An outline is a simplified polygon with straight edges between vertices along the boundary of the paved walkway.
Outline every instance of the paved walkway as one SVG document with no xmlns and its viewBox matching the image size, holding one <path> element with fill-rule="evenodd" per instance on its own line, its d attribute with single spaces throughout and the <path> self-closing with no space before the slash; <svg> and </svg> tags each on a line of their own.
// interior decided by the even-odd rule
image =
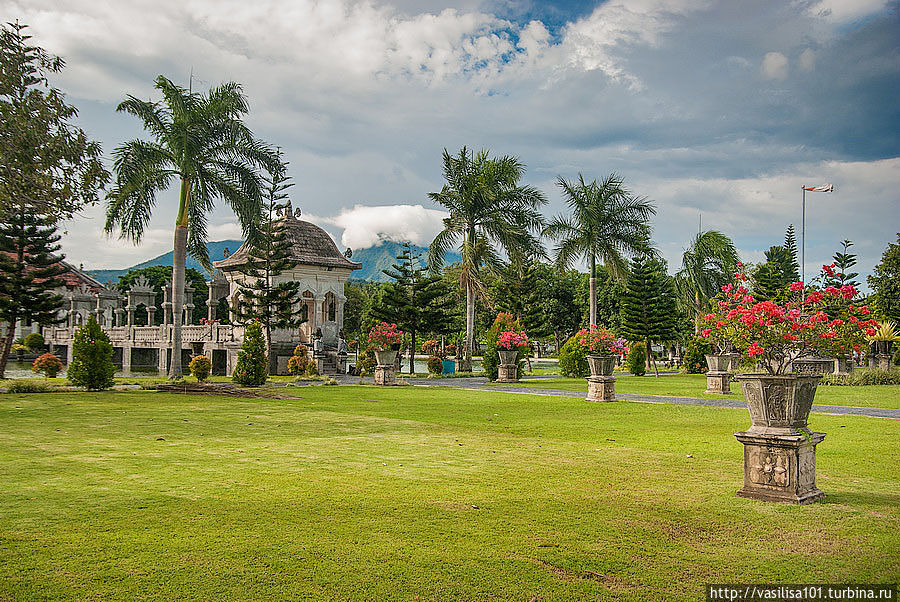
<svg viewBox="0 0 900 602">
<path fill-rule="evenodd" d="M 417 386 L 445 387 L 516 394 L 526 394 L 583 398 L 587 394 L 583 391 L 577 391 L 529 387 L 526 380 L 519 385 L 513 386 L 491 384 L 486 377 L 466 377 L 464 378 L 434 379 L 421 378 L 405 379 L 411 384 Z M 616 396 L 622 400 L 643 403 L 690 405 L 721 407 L 746 408 L 744 400 L 717 399 L 631 394 L 620 394 Z M 814 404 L 811 412 L 828 414 L 851 415 L 860 415 L 883 418 L 900 419 L 900 410 L 896 409 L 827 405 Z M 362 381 L 370 383 L 371 379 L 361 379 L 357 377 L 347 377 L 341 381 L 351 385 Z M 551 376 L 529 376 L 528 379 L 558 378 Z"/>
</svg>

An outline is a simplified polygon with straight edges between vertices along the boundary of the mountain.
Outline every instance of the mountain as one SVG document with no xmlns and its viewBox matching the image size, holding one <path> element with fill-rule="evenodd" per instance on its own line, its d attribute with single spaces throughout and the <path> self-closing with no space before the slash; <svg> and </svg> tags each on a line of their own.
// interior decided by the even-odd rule
<svg viewBox="0 0 900 602">
<path fill-rule="evenodd" d="M 375 282 L 383 282 L 390 279 L 381 271 L 391 267 L 402 250 L 401 244 L 390 241 L 385 241 L 374 247 L 354 251 L 352 260 L 363 264 L 362 269 L 355 271 L 350 278 L 356 280 L 367 280 Z M 117 282 L 118 278 L 131 270 L 158 265 L 172 265 L 173 259 L 172 251 L 125 269 L 107 269 L 87 270 L 88 274 L 101 282 Z M 226 240 L 206 243 L 211 260 L 215 261 L 223 258 L 225 247 L 233 254 L 243 242 L 239 240 Z M 186 262 L 186 268 L 195 268 L 202 273 L 206 273 L 200 263 L 188 256 Z M 447 264 L 461 261 L 459 254 L 450 252 L 445 258 Z M 427 248 L 413 245 L 414 251 L 423 255 L 423 261 L 427 260 Z"/>
<path fill-rule="evenodd" d="M 107 269 L 87 270 L 87 273 L 102 283 L 115 282 L 123 275 L 132 270 L 159 265 L 166 265 L 171 266 L 173 262 L 173 252 L 172 251 L 125 269 Z M 224 241 L 207 242 L 207 249 L 211 260 L 215 261 L 225 258 L 224 251 L 227 247 L 231 253 L 235 252 L 243 242 L 239 240 L 224 240 Z M 186 256 L 186 268 L 193 268 L 205 274 L 209 274 L 196 259 Z"/>
<path fill-rule="evenodd" d="M 403 251 L 402 244 L 391 241 L 384 241 L 375 246 L 364 249 L 354 250 L 351 260 L 363 264 L 362 269 L 353 272 L 350 279 L 375 282 L 385 282 L 391 279 L 381 271 L 390 268 L 395 262 L 398 255 Z M 428 247 L 412 245 L 413 252 L 422 254 L 421 259 L 424 265 L 427 261 Z M 445 264 L 455 263 L 461 260 L 460 254 L 453 252 L 445 254 Z"/>
</svg>

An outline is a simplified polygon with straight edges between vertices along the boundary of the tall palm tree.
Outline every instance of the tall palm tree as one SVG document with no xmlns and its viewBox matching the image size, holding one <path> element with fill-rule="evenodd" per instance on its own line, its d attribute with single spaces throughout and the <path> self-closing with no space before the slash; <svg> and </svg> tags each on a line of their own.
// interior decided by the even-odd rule
<svg viewBox="0 0 900 602">
<path fill-rule="evenodd" d="M 585 181 L 583 175 L 579 174 L 577 182 L 571 182 L 559 177 L 557 182 L 571 211 L 571 216 L 556 216 L 544 230 L 543 235 L 559 242 L 555 249 L 556 261 L 561 269 L 566 269 L 579 259 L 587 261 L 590 267 L 590 281 L 589 317 L 591 325 L 595 325 L 597 318 L 597 301 L 596 292 L 597 262 L 601 261 L 614 278 L 624 282 L 628 272 L 627 256 L 648 252 L 651 229 L 649 220 L 657 211 L 652 201 L 634 195 L 625 187 L 623 178 L 614 173 L 601 180 Z"/>
<path fill-rule="evenodd" d="M 256 139 L 241 119 L 250 108 L 239 84 L 228 82 L 210 90 L 204 95 L 178 86 L 163 76 L 159 76 L 154 86 L 163 94 L 160 102 L 144 101 L 129 95 L 116 109 L 140 118 L 153 140 L 131 140 L 117 147 L 113 153 L 115 183 L 107 198 L 106 232 L 118 230 L 120 237 L 139 243 L 149 222 L 159 193 L 167 189 L 176 179 L 180 179 L 180 198 L 174 233 L 173 286 L 174 320 L 170 377 L 181 378 L 182 316 L 186 252 L 190 254 L 206 266 L 210 266 L 206 245 L 207 214 L 214 206 L 216 199 L 222 199 L 237 215 L 245 235 L 252 233 L 262 214 L 262 186 L 259 167 L 274 173 L 279 163 L 278 155 L 269 147 Z"/>
<path fill-rule="evenodd" d="M 674 275 L 679 300 L 682 306 L 695 316 L 695 329 L 699 327 L 699 318 L 711 298 L 718 294 L 722 286 L 730 282 L 739 261 L 738 253 L 731 239 L 719 231 L 709 230 L 698 233 L 684 252 L 681 269 Z"/>
<path fill-rule="evenodd" d="M 482 266 L 492 270 L 501 270 L 503 263 L 498 249 L 508 254 L 517 250 L 541 248 L 537 233 L 543 225 L 543 219 L 537 208 L 547 202 L 544 195 L 535 187 L 518 185 L 526 169 L 517 157 L 505 156 L 492 159 L 486 149 L 475 153 L 463 147 L 457 156 L 452 156 L 445 148 L 443 152 L 443 173 L 446 183 L 439 192 L 429 193 L 429 198 L 447 209 L 451 215 L 443 220 L 444 227 L 431 244 L 429 252 L 429 267 L 433 270 L 439 269 L 446 253 L 458 243 L 462 260 L 460 284 L 466 293 L 466 334 L 464 356 L 460 371 L 471 371 L 471 361 L 474 336 L 476 294 L 482 295 L 484 287 L 479 275 Z"/>
</svg>

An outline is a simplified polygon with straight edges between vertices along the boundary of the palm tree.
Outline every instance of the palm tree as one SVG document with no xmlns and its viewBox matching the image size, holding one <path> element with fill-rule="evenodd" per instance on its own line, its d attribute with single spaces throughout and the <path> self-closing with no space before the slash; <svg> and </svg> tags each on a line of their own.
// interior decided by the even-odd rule
<svg viewBox="0 0 900 602">
<path fill-rule="evenodd" d="M 555 249 L 557 263 L 561 269 L 568 269 L 578 258 L 587 261 L 590 267 L 590 288 L 589 311 L 590 325 L 596 325 L 597 316 L 596 280 L 597 276 L 597 262 L 601 261 L 613 277 L 623 283 L 628 273 L 627 256 L 648 252 L 651 229 L 648 220 L 657 212 L 653 202 L 634 195 L 625 187 L 623 178 L 614 173 L 600 181 L 594 180 L 587 184 L 580 173 L 577 182 L 571 182 L 559 177 L 557 182 L 572 213 L 569 217 L 557 215 L 544 230 L 543 235 L 560 242 Z"/>
<path fill-rule="evenodd" d="M 697 234 L 683 255 L 681 268 L 675 276 L 676 287 L 681 305 L 695 315 L 695 329 L 699 324 L 699 318 L 711 298 L 718 294 L 722 286 L 730 282 L 739 261 L 738 253 L 731 239 L 719 231 L 709 230 Z"/>
<path fill-rule="evenodd" d="M 429 198 L 447 209 L 451 215 L 443 220 L 444 227 L 431 244 L 429 252 L 429 267 L 436 271 L 441 267 L 445 254 L 458 243 L 462 259 L 460 284 L 466 293 L 466 333 L 464 357 L 460 367 L 460 371 L 471 371 L 471 361 L 474 336 L 476 294 L 483 296 L 484 286 L 478 274 L 483 266 L 495 271 L 502 268 L 503 263 L 497 248 L 508 254 L 520 250 L 541 248 L 537 234 L 543 224 L 543 219 L 537 208 L 547 202 L 544 195 L 535 187 L 518 185 L 524 173 L 524 165 L 515 157 L 490 158 L 487 149 L 474 153 L 463 147 L 457 156 L 452 156 L 445 148 L 443 152 L 443 173 L 446 183 L 439 192 L 429 193 Z"/>
<path fill-rule="evenodd" d="M 222 199 L 237 215 L 245 235 L 254 232 L 262 214 L 262 184 L 258 168 L 274 172 L 279 164 L 278 156 L 270 147 L 255 139 L 241 118 L 250 109 L 240 85 L 231 81 L 212 89 L 205 95 L 181 88 L 163 76 L 158 76 L 155 86 L 164 96 L 161 102 L 144 101 L 129 95 L 116 109 L 140 118 L 153 140 L 131 140 L 117 147 L 113 153 L 115 183 L 107 198 L 106 232 L 119 231 L 119 237 L 139 243 L 149 222 L 158 194 L 167 189 L 176 179 L 180 179 L 180 201 L 175 225 L 173 275 L 174 322 L 170 376 L 176 379 L 182 377 L 181 354 L 181 332 L 186 252 L 190 254 L 206 266 L 210 266 L 206 245 L 207 214 L 214 206 L 216 199 Z"/>
</svg>

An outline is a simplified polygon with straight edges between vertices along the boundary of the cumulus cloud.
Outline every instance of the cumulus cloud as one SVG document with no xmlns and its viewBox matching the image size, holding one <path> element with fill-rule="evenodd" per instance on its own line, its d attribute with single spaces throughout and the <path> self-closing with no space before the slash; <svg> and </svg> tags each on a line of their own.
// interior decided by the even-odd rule
<svg viewBox="0 0 900 602">
<path fill-rule="evenodd" d="M 788 73 L 788 60 L 786 56 L 779 52 L 769 52 L 764 57 L 761 66 L 761 73 L 766 79 L 779 80 L 786 80 Z"/>
<path fill-rule="evenodd" d="M 341 211 L 337 216 L 325 220 L 344 230 L 340 239 L 344 246 L 356 249 L 372 247 L 386 240 L 398 242 L 409 242 L 427 247 L 443 227 L 442 220 L 449 215 L 445 212 L 426 208 L 421 205 L 403 205 L 369 206 L 357 204 L 352 208 Z"/>
</svg>

